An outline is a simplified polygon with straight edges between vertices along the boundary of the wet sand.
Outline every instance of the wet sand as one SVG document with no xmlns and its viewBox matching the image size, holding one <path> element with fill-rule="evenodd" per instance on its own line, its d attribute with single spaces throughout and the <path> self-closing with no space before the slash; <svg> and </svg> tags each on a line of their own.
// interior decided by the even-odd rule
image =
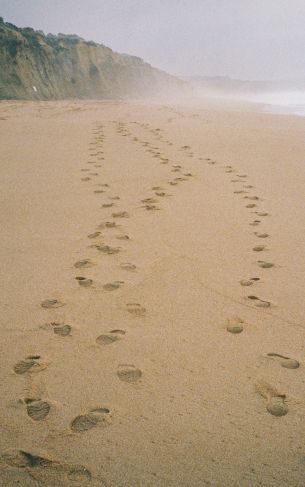
<svg viewBox="0 0 305 487">
<path fill-rule="evenodd" d="M 251 112 L 248 107 L 179 106 L 130 102 L 0 102 L 1 332 L 1 397 L 0 476 L 2 485 L 13 486 L 202 487 L 303 486 L 305 470 L 304 427 L 305 400 L 304 385 L 305 344 L 304 297 L 305 246 L 304 242 L 305 118 Z"/>
</svg>

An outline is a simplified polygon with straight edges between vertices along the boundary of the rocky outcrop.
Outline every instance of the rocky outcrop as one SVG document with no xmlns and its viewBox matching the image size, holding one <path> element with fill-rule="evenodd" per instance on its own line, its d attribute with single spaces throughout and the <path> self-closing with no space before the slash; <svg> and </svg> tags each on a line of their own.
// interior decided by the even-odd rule
<svg viewBox="0 0 305 487">
<path fill-rule="evenodd" d="M 86 41 L 76 35 L 46 35 L 41 31 L 36 31 L 31 28 L 19 28 L 12 24 L 6 23 L 0 17 L 0 99 L 32 99 L 44 100 L 74 98 L 136 98 L 177 92 L 181 94 L 186 88 L 186 83 L 151 66 L 138 57 L 119 54 L 102 45 Z"/>
</svg>

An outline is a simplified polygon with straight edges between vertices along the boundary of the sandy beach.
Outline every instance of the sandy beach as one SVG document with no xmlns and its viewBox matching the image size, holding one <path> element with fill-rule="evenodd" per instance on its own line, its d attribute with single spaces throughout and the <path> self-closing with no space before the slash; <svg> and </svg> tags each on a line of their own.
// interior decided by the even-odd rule
<svg viewBox="0 0 305 487">
<path fill-rule="evenodd" d="M 185 487 L 304 487 L 305 466 L 305 394 L 304 390 L 305 344 L 304 292 L 305 247 L 304 242 L 305 118 L 260 113 L 245 106 L 182 105 L 117 101 L 9 102 L 0 102 L 1 334 L 1 389 L 0 482 L 2 486 Z"/>
</svg>

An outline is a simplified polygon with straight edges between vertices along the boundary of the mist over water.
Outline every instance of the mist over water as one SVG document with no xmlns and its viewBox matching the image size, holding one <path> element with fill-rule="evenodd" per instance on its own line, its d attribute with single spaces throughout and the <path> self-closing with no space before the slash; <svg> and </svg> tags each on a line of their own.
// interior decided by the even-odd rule
<svg viewBox="0 0 305 487">
<path fill-rule="evenodd" d="M 284 91 L 275 93 L 273 92 L 268 92 L 260 94 L 250 96 L 248 100 L 256 103 L 263 104 L 263 110 L 268 112 L 277 113 L 289 113 L 301 116 L 305 116 L 305 91 Z"/>
</svg>

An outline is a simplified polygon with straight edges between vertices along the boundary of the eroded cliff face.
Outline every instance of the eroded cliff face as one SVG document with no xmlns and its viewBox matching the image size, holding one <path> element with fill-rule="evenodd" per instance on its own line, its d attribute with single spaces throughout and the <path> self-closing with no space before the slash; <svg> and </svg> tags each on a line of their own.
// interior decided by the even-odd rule
<svg viewBox="0 0 305 487">
<path fill-rule="evenodd" d="M 73 98 L 114 98 L 143 97 L 176 92 L 181 94 L 185 89 L 186 84 L 182 81 L 159 70 L 154 68 L 137 57 L 119 54 L 104 46 L 91 42 L 87 42 L 75 35 L 67 36 L 60 34 L 56 36 L 48 34 L 28 28 L 18 28 L 12 24 L 6 23 L 0 17 L 0 99 L 34 99 L 43 100 Z"/>
</svg>

